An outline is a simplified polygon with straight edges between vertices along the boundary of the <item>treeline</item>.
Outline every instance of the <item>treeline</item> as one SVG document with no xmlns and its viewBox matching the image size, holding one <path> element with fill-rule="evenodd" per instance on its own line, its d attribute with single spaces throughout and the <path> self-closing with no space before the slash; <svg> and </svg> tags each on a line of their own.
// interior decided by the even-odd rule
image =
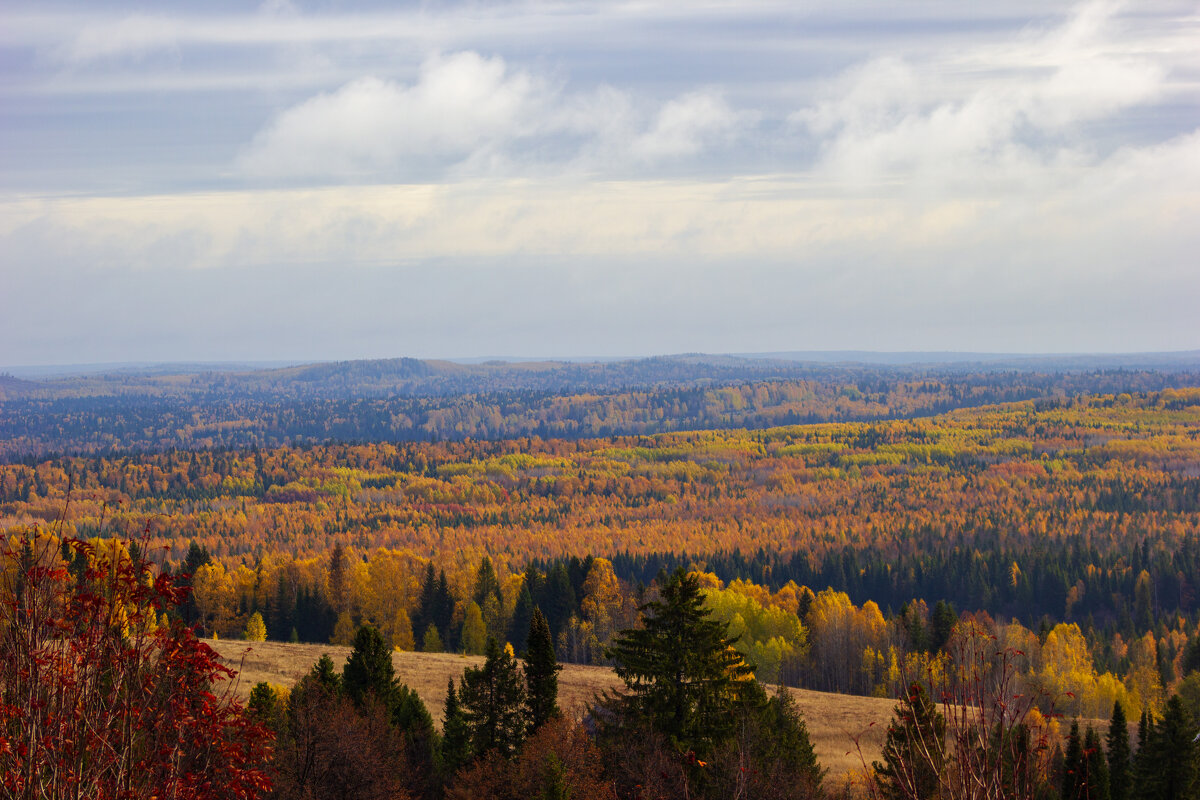
<svg viewBox="0 0 1200 800">
<path fill-rule="evenodd" d="M 961 632 L 975 630 L 1021 654 L 1011 660 L 1014 678 L 1029 692 L 1054 699 L 1041 710 L 1102 718 L 1118 699 L 1130 710 L 1159 709 L 1171 690 L 1194 694 L 1200 714 L 1200 615 L 1159 615 L 1147 629 L 1135 633 L 1043 618 L 1036 629 L 977 610 L 962 613 L 951 604 L 914 597 L 892 611 L 870 600 L 857 604 L 836 588 L 813 589 L 790 581 L 777 589 L 739 578 L 726 582 L 711 572 L 693 571 L 706 610 L 735 637 L 734 647 L 761 681 L 842 693 L 895 697 L 916 675 L 944 675 Z M 194 545 L 186 562 L 173 571 L 192 592 L 179 613 L 203 635 L 349 644 L 362 624 L 377 630 L 388 649 L 483 654 L 489 640 L 508 643 L 522 655 L 528 627 L 539 614 L 545 620 L 547 637 L 559 661 L 610 665 L 618 632 L 637 625 L 640 610 L 667 573 L 663 570 L 649 583 L 623 581 L 604 557 L 570 558 L 528 565 L 522 573 L 502 573 L 485 556 L 466 585 L 453 585 L 444 571 L 383 549 L 364 559 L 339 547 L 322 560 L 291 561 L 284 559 L 229 569 Z"/>
<path fill-rule="evenodd" d="M 358 362 L 243 375 L 224 373 L 179 376 L 86 378 L 46 383 L 42 390 L 0 399 L 0 460 L 36 459 L 53 453 L 114 454 L 171 450 L 265 448 L 326 442 L 369 442 L 499 440 L 521 437 L 568 438 L 639 435 L 708 428 L 747 428 L 929 416 L 964 407 L 1084 393 L 1148 392 L 1195 384 L 1196 372 L 1110 371 L 1047 373 L 1012 371 L 963 372 L 960 368 L 820 366 L 741 360 L 734 366 L 691 363 L 684 359 L 651 359 L 619 365 L 506 365 L 494 375 L 469 372 L 487 367 L 414 367 L 408 379 L 371 378 L 372 371 Z"/>
</svg>

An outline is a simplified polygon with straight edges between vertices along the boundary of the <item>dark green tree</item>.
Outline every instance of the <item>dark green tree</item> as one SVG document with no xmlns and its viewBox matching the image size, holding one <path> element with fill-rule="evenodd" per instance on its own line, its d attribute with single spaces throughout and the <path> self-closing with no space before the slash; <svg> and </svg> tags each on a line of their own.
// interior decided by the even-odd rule
<svg viewBox="0 0 1200 800">
<path fill-rule="evenodd" d="M 519 748 L 524 739 L 527 728 L 524 682 L 510 648 L 502 648 L 489 636 L 484 666 L 466 669 L 463 674 L 459 700 L 470 731 L 474 752 L 478 757 L 493 751 L 510 758 Z"/>
<path fill-rule="evenodd" d="M 1078 719 L 1072 721 L 1065 752 L 1063 774 L 1061 788 L 1061 796 L 1063 800 L 1079 800 L 1081 793 L 1083 761 L 1083 748 Z"/>
<path fill-rule="evenodd" d="M 471 762 L 473 755 L 470 729 L 460 704 L 453 678 L 449 678 L 448 682 L 443 721 L 442 746 L 442 770 L 444 779 L 448 780 L 460 769 Z"/>
<path fill-rule="evenodd" d="M 1106 740 L 1109 777 L 1110 800 L 1129 800 L 1132 780 L 1131 766 L 1131 757 L 1127 721 L 1123 706 L 1118 699 L 1114 704 L 1111 720 Z"/>
<path fill-rule="evenodd" d="M 528 585 L 523 585 L 517 597 L 507 631 L 507 639 L 513 644 L 518 656 L 524 657 L 527 636 L 535 605 Z"/>
<path fill-rule="evenodd" d="M 548 624 L 540 609 L 534 608 L 528 632 L 525 663 L 526 695 L 530 734 L 559 713 L 557 705 L 558 685 L 558 673 L 562 668 L 557 662 Z"/>
<path fill-rule="evenodd" d="M 402 737 L 406 771 L 405 784 L 415 796 L 435 796 L 439 783 L 439 766 L 442 744 L 429 711 L 416 692 L 403 683 L 395 685 L 390 719 L 392 726 Z"/>
<path fill-rule="evenodd" d="M 490 558 L 485 555 L 481 559 L 476 578 L 472 599 L 479 605 L 481 609 L 486 607 L 489 597 L 498 600 L 502 600 L 501 587 Z"/>
<path fill-rule="evenodd" d="M 348 658 L 343 671 L 342 680 L 345 693 L 357 705 L 361 707 L 371 694 L 389 710 L 393 707 L 395 687 L 395 674 L 390 652 L 378 630 L 369 624 L 359 627 L 355 635 L 352 652 Z"/>
<path fill-rule="evenodd" d="M 1197 749 L 1196 732 L 1192 727 L 1178 695 L 1174 695 L 1168 700 L 1162 719 L 1152 728 L 1145 750 L 1144 769 L 1138 789 L 1138 797 L 1150 800 L 1182 800 L 1196 797 L 1195 789 Z"/>
<path fill-rule="evenodd" d="M 341 690 L 341 677 L 336 671 L 332 660 L 328 654 L 322 654 L 310 671 L 310 675 L 314 682 L 331 694 L 338 694 Z"/>
<path fill-rule="evenodd" d="M 1109 772 L 1100 736 L 1090 724 L 1084 736 L 1081 764 L 1081 778 L 1082 784 L 1079 797 L 1089 800 L 1110 800 L 1110 787 Z"/>
<path fill-rule="evenodd" d="M 682 752 L 706 753 L 733 734 L 736 718 L 733 711 L 744 702 L 753 683 L 752 671 L 733 647 L 724 623 L 711 619 L 696 576 L 679 568 L 661 585 L 659 598 L 640 607 L 644 627 L 624 630 L 616 637 L 609 654 L 628 691 L 619 701 L 625 711 L 667 737 Z"/>
<path fill-rule="evenodd" d="M 938 796 L 941 773 L 946 761 L 945 743 L 946 725 L 944 718 L 922 684 L 913 683 L 894 711 L 894 716 L 888 727 L 886 740 L 882 752 L 883 761 L 874 763 L 873 768 L 882 796 L 889 799 L 923 800 Z"/>
</svg>

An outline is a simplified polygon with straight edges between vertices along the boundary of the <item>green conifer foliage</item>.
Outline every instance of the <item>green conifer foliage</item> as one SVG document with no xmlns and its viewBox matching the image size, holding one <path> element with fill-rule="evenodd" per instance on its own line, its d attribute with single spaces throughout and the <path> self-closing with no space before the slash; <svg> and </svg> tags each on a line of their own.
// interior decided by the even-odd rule
<svg viewBox="0 0 1200 800">
<path fill-rule="evenodd" d="M 557 674 L 563 668 L 557 663 L 548 623 L 539 609 L 534 608 L 528 632 L 525 669 L 530 734 L 548 720 L 558 715 L 557 698 L 558 691 Z"/>
<path fill-rule="evenodd" d="M 1071 726 L 1064 758 L 1064 765 L 1061 792 L 1062 800 L 1079 800 L 1081 793 L 1083 762 L 1083 749 L 1078 720 L 1074 720 Z"/>
<path fill-rule="evenodd" d="M 620 632 L 608 654 L 615 660 L 615 670 L 625 683 L 628 691 L 624 698 L 629 710 L 667 737 L 683 752 L 705 753 L 731 736 L 735 722 L 734 709 L 743 703 L 753 683 L 752 670 L 733 648 L 725 625 L 709 618 L 697 577 L 679 568 L 662 585 L 659 598 L 641 606 L 644 627 Z"/>
<path fill-rule="evenodd" d="M 1136 796 L 1150 800 L 1181 800 L 1195 798 L 1198 787 L 1196 786 L 1197 752 L 1196 732 L 1188 719 L 1178 695 L 1174 695 L 1168 701 L 1162 718 L 1152 729 L 1145 749 L 1144 768 Z"/>
<path fill-rule="evenodd" d="M 373 695 L 390 710 L 395 690 L 395 675 L 390 652 L 377 629 L 370 625 L 360 627 L 355 634 L 353 649 L 345 665 L 342 678 L 344 689 L 348 697 L 360 706 L 366 701 L 368 695 Z"/>
<path fill-rule="evenodd" d="M 486 660 L 482 667 L 465 669 L 459 697 L 465 718 L 471 731 L 471 738 L 475 754 L 481 756 L 493 750 L 508 758 L 514 755 L 523 741 L 527 727 L 524 682 L 510 648 L 501 648 L 492 637 L 488 639 L 486 650 Z"/>
<path fill-rule="evenodd" d="M 470 729 L 461 707 L 453 678 L 449 678 L 448 682 L 443 721 L 442 760 L 443 776 L 448 779 L 471 761 L 473 755 Z"/>
<path fill-rule="evenodd" d="M 922 684 L 914 683 L 895 709 L 882 753 L 883 761 L 874 763 L 873 767 L 882 797 L 890 800 L 902 798 L 923 799 L 937 797 L 940 783 L 940 775 L 946 760 L 945 743 L 946 721 Z"/>
<path fill-rule="evenodd" d="M 1130 748 L 1127 721 L 1124 709 L 1120 701 L 1115 701 L 1106 741 L 1109 777 L 1110 800 L 1130 800 L 1130 794 L 1132 777 Z"/>
</svg>

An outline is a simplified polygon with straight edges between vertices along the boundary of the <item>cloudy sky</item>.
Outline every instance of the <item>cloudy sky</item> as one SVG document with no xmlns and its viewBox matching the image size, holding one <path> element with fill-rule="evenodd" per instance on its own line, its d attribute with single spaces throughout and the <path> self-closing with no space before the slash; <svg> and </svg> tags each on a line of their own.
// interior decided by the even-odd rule
<svg viewBox="0 0 1200 800">
<path fill-rule="evenodd" d="M 901 2 L 682 2 L 347 3 L 57 3 L 41 1 L 0 6 L 0 365 L 125 361 L 597 355 L 835 349 L 1049 352 L 1173 350 L 1200 348 L 1200 7 L 1195 3 Z"/>
</svg>

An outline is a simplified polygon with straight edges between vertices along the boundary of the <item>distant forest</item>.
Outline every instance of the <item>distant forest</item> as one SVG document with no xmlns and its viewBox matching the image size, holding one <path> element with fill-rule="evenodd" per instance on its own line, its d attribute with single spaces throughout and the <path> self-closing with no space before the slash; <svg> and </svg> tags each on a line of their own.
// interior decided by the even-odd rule
<svg viewBox="0 0 1200 800">
<path fill-rule="evenodd" d="M 725 356 L 675 356 L 606 363 L 549 362 L 462 364 L 411 359 L 340 362 L 244 372 L 128 371 L 33 381 L 0 375 L 0 461 L 13 462 L 61 454 L 104 454 L 361 442 L 497 440 L 520 437 L 565 438 L 651 434 L 702 429 L 730 429 L 932 416 L 959 408 L 1043 398 L 1158 391 L 1196 384 L 1200 371 L 1200 359 L 1185 353 L 1176 358 L 1148 357 L 1142 367 L 1133 357 L 1054 359 L 896 365 L 809 362 Z"/>
</svg>

